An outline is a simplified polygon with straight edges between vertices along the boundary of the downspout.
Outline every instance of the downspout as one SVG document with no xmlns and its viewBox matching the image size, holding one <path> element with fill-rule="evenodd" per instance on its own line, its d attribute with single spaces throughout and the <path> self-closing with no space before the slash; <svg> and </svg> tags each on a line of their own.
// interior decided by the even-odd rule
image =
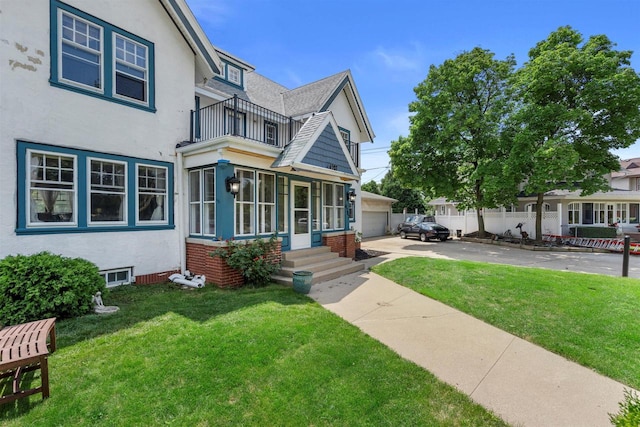
<svg viewBox="0 0 640 427">
<path fill-rule="evenodd" d="M 179 214 L 176 223 L 178 224 L 179 242 L 180 270 L 182 272 L 186 271 L 186 242 L 184 221 L 183 218 L 185 218 L 184 214 L 185 204 L 183 203 L 182 196 L 184 194 L 183 183 L 183 154 L 180 152 L 177 153 L 177 186 L 178 190 L 177 195 L 178 203 L 178 207 L 175 211 Z"/>
</svg>

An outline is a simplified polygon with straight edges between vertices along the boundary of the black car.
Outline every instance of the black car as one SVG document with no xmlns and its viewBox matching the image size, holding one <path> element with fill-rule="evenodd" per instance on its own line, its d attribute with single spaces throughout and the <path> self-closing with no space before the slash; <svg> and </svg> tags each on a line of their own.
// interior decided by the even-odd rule
<svg viewBox="0 0 640 427">
<path fill-rule="evenodd" d="M 445 242 L 449 237 L 450 233 L 449 229 L 441 225 L 434 222 L 433 216 L 415 215 L 408 218 L 398 226 L 398 231 L 401 238 L 406 238 L 412 236 L 417 237 L 424 242 L 433 239 L 438 239 Z"/>
</svg>

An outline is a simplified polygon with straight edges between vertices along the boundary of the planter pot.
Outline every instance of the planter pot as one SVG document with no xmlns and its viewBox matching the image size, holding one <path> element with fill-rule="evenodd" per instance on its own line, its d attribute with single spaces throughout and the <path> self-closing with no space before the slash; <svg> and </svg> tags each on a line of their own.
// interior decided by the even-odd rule
<svg viewBox="0 0 640 427">
<path fill-rule="evenodd" d="M 311 288 L 313 277 L 313 273 L 309 271 L 295 271 L 293 274 L 293 290 L 299 293 L 308 294 Z"/>
</svg>

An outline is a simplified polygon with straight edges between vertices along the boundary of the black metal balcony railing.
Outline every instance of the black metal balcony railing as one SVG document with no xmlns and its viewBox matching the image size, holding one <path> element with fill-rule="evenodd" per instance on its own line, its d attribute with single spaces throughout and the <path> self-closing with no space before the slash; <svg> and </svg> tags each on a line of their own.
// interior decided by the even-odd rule
<svg viewBox="0 0 640 427">
<path fill-rule="evenodd" d="M 283 148 L 293 139 L 302 126 L 304 122 L 283 115 L 234 96 L 228 99 L 191 112 L 190 135 L 190 142 L 200 142 L 228 135 L 236 136 L 263 143 L 274 147 Z M 352 158 L 357 166 L 359 166 L 359 148 L 358 144 L 347 143 Z"/>
<path fill-rule="evenodd" d="M 280 114 L 234 96 L 233 98 L 191 112 L 191 142 L 204 141 L 226 135 L 237 136 L 277 147 L 282 148 L 292 139 L 302 126 L 303 122 Z"/>
</svg>

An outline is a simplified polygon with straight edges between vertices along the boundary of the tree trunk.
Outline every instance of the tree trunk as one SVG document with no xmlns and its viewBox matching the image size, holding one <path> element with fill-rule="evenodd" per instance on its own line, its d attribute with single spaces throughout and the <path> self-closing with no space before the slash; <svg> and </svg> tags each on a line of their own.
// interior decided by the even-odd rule
<svg viewBox="0 0 640 427">
<path fill-rule="evenodd" d="M 537 193 L 536 214 L 535 230 L 536 234 L 536 239 L 535 237 L 536 242 L 542 242 L 542 219 L 543 213 L 544 197 L 544 193 Z"/>
<path fill-rule="evenodd" d="M 484 220 L 482 212 L 482 208 L 476 208 L 478 224 L 478 237 L 480 238 L 484 238 L 485 236 L 485 227 Z"/>
</svg>

